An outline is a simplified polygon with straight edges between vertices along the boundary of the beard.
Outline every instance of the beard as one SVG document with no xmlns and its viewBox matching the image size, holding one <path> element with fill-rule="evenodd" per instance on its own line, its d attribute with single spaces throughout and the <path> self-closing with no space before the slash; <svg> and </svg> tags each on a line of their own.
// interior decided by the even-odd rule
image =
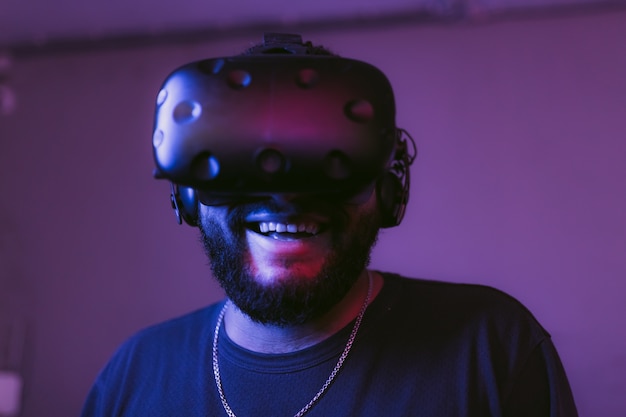
<svg viewBox="0 0 626 417">
<path fill-rule="evenodd" d="M 228 298 L 243 312 L 256 322 L 284 327 L 301 324 L 320 317 L 326 313 L 344 297 L 357 280 L 363 270 L 369 265 L 371 250 L 376 242 L 379 229 L 379 221 L 377 212 L 359 212 L 353 220 L 349 222 L 347 215 L 335 214 L 330 226 L 332 248 L 319 273 L 312 279 L 301 279 L 297 276 L 271 284 L 262 284 L 245 261 L 247 248 L 246 241 L 245 214 L 250 208 L 247 204 L 230 209 L 227 218 L 226 229 L 222 222 L 208 216 L 202 217 L 199 226 L 202 242 L 214 276 L 224 290 Z"/>
</svg>

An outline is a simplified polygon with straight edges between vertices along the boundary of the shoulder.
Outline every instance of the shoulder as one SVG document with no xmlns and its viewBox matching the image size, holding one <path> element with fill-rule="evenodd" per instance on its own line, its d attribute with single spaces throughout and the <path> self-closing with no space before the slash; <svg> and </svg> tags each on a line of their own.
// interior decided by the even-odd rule
<svg viewBox="0 0 626 417">
<path fill-rule="evenodd" d="M 148 353 L 156 355 L 163 355 L 175 350 L 186 349 L 201 345 L 200 342 L 208 338 L 210 340 L 216 318 L 223 303 L 218 303 L 148 327 L 140 330 L 125 341 L 119 348 L 114 356 L 113 360 L 120 355 L 134 355 L 140 352 L 144 355 Z"/>
<path fill-rule="evenodd" d="M 382 272 L 385 282 L 386 295 L 399 302 L 405 299 L 409 299 L 425 307 L 433 307 L 444 306 L 451 311 L 461 308 L 475 310 L 487 310 L 494 309 L 517 312 L 524 314 L 531 314 L 524 305 L 512 296 L 498 289 L 486 285 L 457 283 L 405 277 L 397 274 Z"/>
<path fill-rule="evenodd" d="M 217 318 L 220 309 L 223 305 L 223 302 L 220 302 L 159 323 L 154 324 L 142 329 L 132 336 L 130 340 L 137 340 L 175 336 L 183 336 L 187 334 L 201 331 L 206 327 L 210 327 L 210 322 Z"/>
<path fill-rule="evenodd" d="M 398 366 L 412 366 L 409 376 L 418 365 L 420 372 L 431 372 L 427 383 L 435 387 L 439 381 L 443 390 L 453 385 L 450 381 L 476 381 L 470 388 L 479 390 L 488 387 L 486 393 L 516 415 L 547 415 L 546 404 L 551 403 L 553 408 L 566 410 L 562 415 L 577 416 L 566 376 L 548 333 L 525 306 L 512 296 L 500 290 L 485 285 L 461 284 L 409 278 L 384 272 L 385 286 L 372 305 L 378 303 L 370 319 L 374 323 L 371 340 L 379 340 L 398 352 L 397 357 L 406 358 L 408 354 L 412 355 L 409 363 L 405 360 Z M 459 389 L 450 393 L 451 397 L 468 387 L 456 385 Z"/>
<path fill-rule="evenodd" d="M 174 369 L 181 370 L 185 367 L 190 366 L 189 358 L 202 357 L 201 353 L 207 349 L 212 339 L 212 334 L 217 315 L 222 304 L 219 303 L 197 310 L 176 318 L 144 328 L 133 335 L 120 345 L 100 374 L 98 379 L 108 381 L 122 379 L 127 376 L 136 374 L 145 376 L 155 372 L 161 372 L 165 370 L 154 366 L 155 363 L 166 364 L 170 371 Z"/>
<path fill-rule="evenodd" d="M 211 342 L 214 325 L 222 303 L 218 303 L 173 319 L 144 328 L 122 343 L 99 374 L 84 404 L 82 416 L 137 415 L 128 410 L 138 410 L 146 404 L 162 404 L 162 398 L 166 390 L 176 398 L 184 398 L 185 393 L 177 392 L 178 387 L 184 386 L 185 382 L 194 378 L 202 366 Z M 126 415 L 120 410 L 127 410 Z"/>
<path fill-rule="evenodd" d="M 444 329 L 453 328 L 478 334 L 489 334 L 503 339 L 510 338 L 516 333 L 533 344 L 538 343 L 550 336 L 527 308 L 514 297 L 498 289 L 483 285 L 453 283 L 404 277 L 396 274 L 383 273 L 385 280 L 381 299 L 389 308 L 406 317 L 412 317 L 417 325 L 426 326 L 435 324 Z"/>
</svg>

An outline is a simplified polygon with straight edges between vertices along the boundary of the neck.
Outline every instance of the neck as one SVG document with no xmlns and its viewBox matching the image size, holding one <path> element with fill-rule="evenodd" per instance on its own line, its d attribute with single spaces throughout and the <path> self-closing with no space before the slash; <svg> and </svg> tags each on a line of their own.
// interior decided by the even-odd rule
<svg viewBox="0 0 626 417">
<path fill-rule="evenodd" d="M 319 318 L 300 325 L 290 326 L 279 326 L 262 324 L 254 321 L 248 316 L 231 303 L 224 317 L 224 324 L 226 332 L 233 342 L 249 350 L 261 353 L 285 353 L 297 351 L 319 343 L 339 331 L 356 318 L 364 303 L 370 283 L 369 274 L 372 278 L 370 303 L 382 288 L 383 282 L 382 277 L 377 273 L 364 270 L 344 298 L 327 313 Z"/>
</svg>

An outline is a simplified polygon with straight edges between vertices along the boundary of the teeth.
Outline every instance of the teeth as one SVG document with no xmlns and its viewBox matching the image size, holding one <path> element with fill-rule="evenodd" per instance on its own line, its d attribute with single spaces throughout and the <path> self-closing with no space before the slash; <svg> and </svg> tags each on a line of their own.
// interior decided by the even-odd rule
<svg viewBox="0 0 626 417">
<path fill-rule="evenodd" d="M 262 233 L 276 232 L 279 233 L 291 233 L 306 232 L 314 235 L 318 233 L 319 229 L 319 225 L 312 223 L 306 223 L 296 224 L 288 223 L 266 222 L 258 222 L 259 231 Z"/>
</svg>

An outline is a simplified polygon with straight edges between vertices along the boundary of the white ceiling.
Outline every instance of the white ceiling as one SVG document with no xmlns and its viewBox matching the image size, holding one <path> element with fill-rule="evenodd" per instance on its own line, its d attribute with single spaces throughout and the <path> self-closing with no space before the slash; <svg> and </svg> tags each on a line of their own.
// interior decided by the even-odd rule
<svg viewBox="0 0 626 417">
<path fill-rule="evenodd" d="M 416 16 L 425 13 L 436 19 L 464 19 L 522 12 L 553 11 L 587 8 L 626 6 L 626 0 L 312 0 L 132 0 L 0 0 L 0 47 L 42 47 L 60 42 L 97 41 L 128 36 L 149 36 L 196 31 L 218 31 L 262 25 L 289 26 L 324 22 L 330 20 L 336 22 L 384 19 L 389 17 Z"/>
</svg>

